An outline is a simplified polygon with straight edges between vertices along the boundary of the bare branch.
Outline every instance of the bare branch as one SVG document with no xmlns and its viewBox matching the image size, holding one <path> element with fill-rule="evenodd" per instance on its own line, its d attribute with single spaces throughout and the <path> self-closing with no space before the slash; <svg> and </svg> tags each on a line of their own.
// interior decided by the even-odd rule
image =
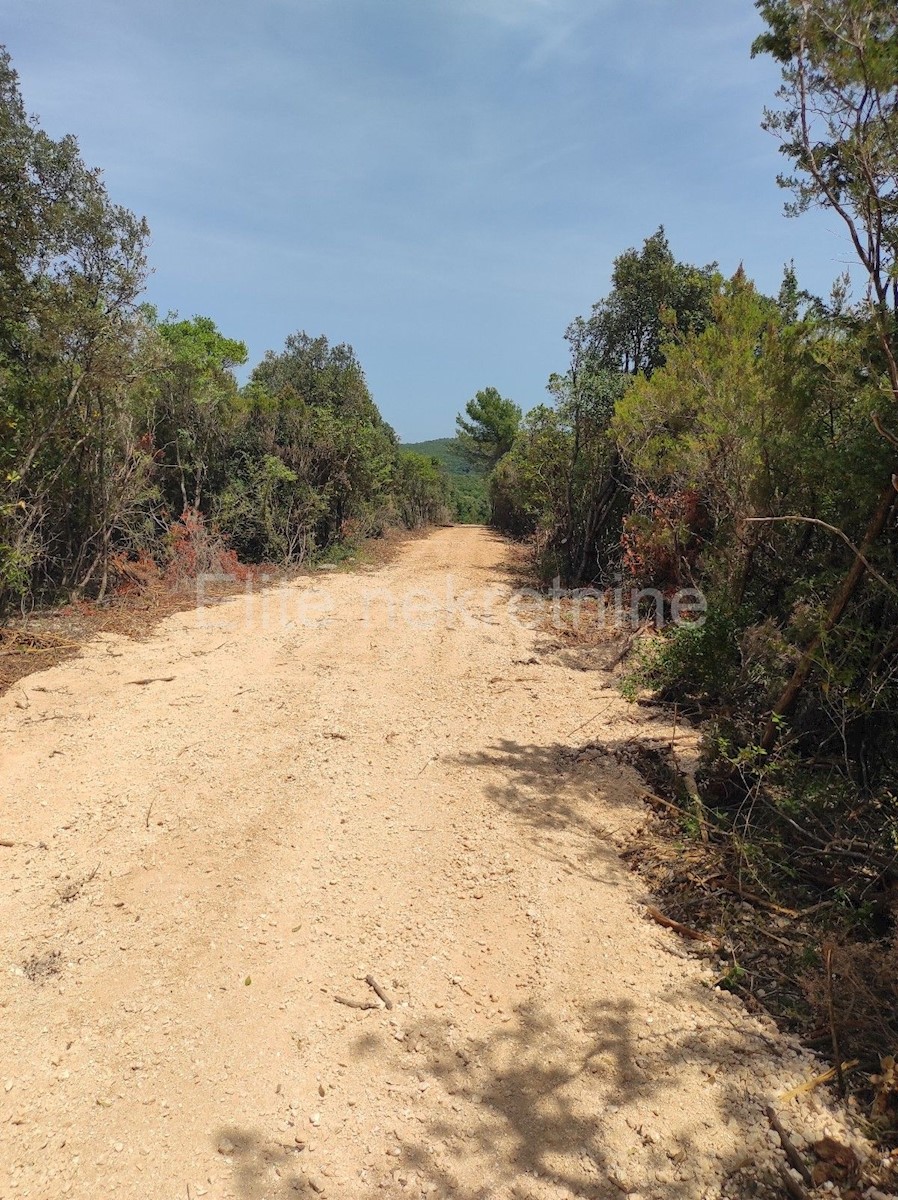
<svg viewBox="0 0 898 1200">
<path fill-rule="evenodd" d="M 815 525 L 829 531 L 841 539 L 872 576 L 878 580 L 892 595 L 898 598 L 898 590 L 881 575 L 861 552 L 840 529 L 820 519 L 799 515 L 786 515 L 782 516 L 745 518 L 746 522 L 758 523 L 799 522 Z"/>
<path fill-rule="evenodd" d="M 880 435 L 892 445 L 898 448 L 898 436 L 894 435 L 884 427 L 878 413 L 872 413 L 871 418 L 875 428 Z"/>
</svg>

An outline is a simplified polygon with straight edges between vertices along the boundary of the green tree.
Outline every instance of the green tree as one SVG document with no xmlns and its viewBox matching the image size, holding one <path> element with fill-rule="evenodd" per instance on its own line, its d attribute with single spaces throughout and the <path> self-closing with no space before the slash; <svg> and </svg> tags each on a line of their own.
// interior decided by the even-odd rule
<svg viewBox="0 0 898 1200">
<path fill-rule="evenodd" d="M 731 609 L 740 605 L 763 528 L 749 520 L 775 511 L 772 506 L 791 503 L 802 476 L 796 460 L 802 456 L 801 439 L 808 440 L 808 405 L 798 398 L 804 384 L 801 348 L 784 334 L 788 323 L 776 303 L 758 292 L 741 271 L 721 288 L 713 303 L 713 320 L 704 328 L 666 346 L 666 364 L 649 377 L 637 379 L 617 407 L 611 428 L 623 455 L 634 492 L 634 511 L 626 520 L 629 567 L 643 582 L 675 587 L 696 582 L 688 574 L 693 568 Z"/>
<path fill-rule="evenodd" d="M 871 371 L 867 338 L 848 338 L 841 314 L 809 311 L 793 321 L 794 305 L 764 296 L 740 272 L 715 296 L 713 320 L 704 330 L 668 345 L 665 367 L 635 382 L 617 406 L 612 428 L 627 467 L 634 498 L 624 523 L 625 566 L 641 583 L 672 590 L 685 585 L 701 587 L 710 604 L 708 635 L 673 630 L 670 653 L 662 651 L 663 683 L 677 694 L 714 694 L 739 708 L 745 740 L 758 745 L 770 724 L 768 716 L 812 645 L 815 679 L 792 716 L 795 730 L 816 750 L 830 736 L 848 764 L 859 755 L 871 727 L 890 738 L 895 649 L 894 548 L 878 545 L 867 560 L 876 579 L 838 626 L 830 623 L 832 590 L 854 556 L 851 546 L 862 534 L 891 450 L 870 421 L 888 377 Z"/>
<path fill-rule="evenodd" d="M 253 372 L 243 398 L 247 416 L 235 444 L 237 467 L 222 500 L 222 524 L 244 555 L 296 559 L 345 539 L 381 532 L 397 515 L 397 439 L 392 429 L 383 421 L 369 393 L 362 369 L 351 347 L 300 332 L 289 337 L 281 353 L 268 352 Z M 295 478 L 277 477 L 279 502 L 266 510 L 255 498 L 273 479 L 271 463 L 260 475 L 258 462 L 276 457 Z M 259 523 L 257 512 L 270 513 L 264 524 Z"/>
<path fill-rule="evenodd" d="M 430 457 L 407 450 L 400 450 L 397 457 L 396 472 L 397 497 L 403 523 L 412 530 L 436 522 L 446 522 L 450 514 L 450 489 L 448 473 L 436 457 Z"/>
<path fill-rule="evenodd" d="M 136 306 L 145 278 L 146 223 L 110 201 L 98 173 L 83 164 L 74 137 L 52 140 L 25 111 L 8 53 L 0 48 L 0 322 L 0 595 L 59 585 L 86 584 L 98 572 L 103 579 L 116 532 L 146 485 L 147 458 L 140 452 L 128 402 L 134 382 L 150 368 L 145 325 Z"/>
<path fill-rule="evenodd" d="M 614 411 L 634 377 L 648 377 L 664 364 L 667 346 L 705 328 L 712 318 L 712 300 L 720 279 L 714 264 L 700 269 L 675 261 L 662 227 L 638 249 L 630 249 L 615 260 L 610 293 L 594 305 L 590 317 L 574 319 L 565 334 L 570 356 L 567 372 L 550 377 L 548 388 L 556 407 L 538 409 L 525 424 L 509 460 L 494 471 L 491 488 L 494 523 L 515 535 L 535 531 L 542 571 L 574 585 L 603 576 L 618 555 L 620 527 L 628 494 L 627 472 L 609 428 Z"/>
<path fill-rule="evenodd" d="M 226 453 L 234 415 L 237 385 L 232 369 L 247 360 L 245 343 L 223 336 L 210 318 L 197 316 L 189 320 L 170 319 L 157 326 L 164 354 L 147 420 L 152 433 L 157 462 L 162 468 L 164 493 L 174 509 L 202 508 L 206 483 L 220 491 L 226 467 Z"/>
<path fill-rule="evenodd" d="M 304 403 L 313 408 L 328 408 L 348 414 L 352 413 L 369 422 L 380 422 L 380 416 L 368 390 L 363 371 L 352 347 L 345 343 L 331 344 L 325 335 L 314 337 L 303 331 L 288 335 L 282 352 L 268 351 L 252 372 L 251 381 L 276 396 L 289 388 Z"/>
<path fill-rule="evenodd" d="M 628 374 L 649 374 L 664 362 L 662 346 L 671 327 L 684 332 L 702 328 L 710 316 L 710 301 L 716 274 L 716 263 L 700 268 L 677 262 L 671 252 L 665 232 L 663 226 L 645 240 L 641 249 L 631 248 L 614 260 L 611 293 L 595 304 L 588 320 L 576 322 L 568 334 L 579 341 L 582 355 L 592 360 L 596 367 Z"/>
<path fill-rule="evenodd" d="M 792 173 L 779 177 L 782 186 L 791 190 L 795 198 L 788 210 L 796 215 L 817 204 L 839 214 L 867 278 L 867 301 L 888 383 L 887 399 L 890 418 L 898 415 L 898 182 L 898 15 L 892 0 L 756 0 L 768 28 L 754 43 L 753 54 L 768 53 L 782 66 L 781 107 L 765 113 L 765 126 L 780 138 L 783 155 L 791 161 Z M 878 496 L 848 572 L 833 593 L 821 629 L 808 643 L 793 675 L 776 704 L 762 743 L 769 749 L 777 735 L 777 719 L 790 713 L 811 672 L 824 635 L 838 625 L 867 571 L 867 561 L 895 509 L 894 462 L 880 479 Z M 898 446 L 898 437 L 885 433 L 892 448 Z"/>
<path fill-rule="evenodd" d="M 602 573 L 605 558 L 612 556 L 618 526 L 613 518 L 621 496 L 619 458 L 608 428 L 616 403 L 629 385 L 626 375 L 590 367 L 551 377 L 548 388 L 555 406 L 540 405 L 527 414 L 511 452 L 498 464 L 491 478 L 492 520 L 499 528 L 516 536 L 536 533 L 540 570 L 548 579 L 558 574 L 565 583 L 577 585 Z"/>
<path fill-rule="evenodd" d="M 898 122 L 898 13 L 892 0 L 758 0 L 756 5 L 769 27 L 753 44 L 753 54 L 768 53 L 782 66 L 783 82 L 777 94 L 782 108 L 765 112 L 765 127 L 781 139 L 781 153 L 792 162 L 792 173 L 780 176 L 779 183 L 796 197 L 787 211 L 795 215 L 818 205 L 838 213 L 867 276 L 868 293 L 894 397 L 898 403 Z"/>
<path fill-rule="evenodd" d="M 459 415 L 456 420 L 457 430 L 457 443 L 460 450 L 471 463 L 484 471 L 490 471 L 511 448 L 521 422 L 521 409 L 509 399 L 505 398 L 492 386 L 479 391 L 466 405 L 466 416 Z"/>
</svg>

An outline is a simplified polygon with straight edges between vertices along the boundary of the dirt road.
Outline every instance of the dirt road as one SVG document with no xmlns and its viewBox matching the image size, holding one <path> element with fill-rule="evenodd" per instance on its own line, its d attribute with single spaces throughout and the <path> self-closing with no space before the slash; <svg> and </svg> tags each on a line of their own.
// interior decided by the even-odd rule
<svg viewBox="0 0 898 1200">
<path fill-rule="evenodd" d="M 670 1199 L 753 1193 L 749 1181 L 774 1158 L 762 1108 L 817 1067 L 728 996 L 707 988 L 716 968 L 688 957 L 677 937 L 645 919 L 638 887 L 617 856 L 617 843 L 644 818 L 639 778 L 587 742 L 609 746 L 652 724 L 629 709 L 602 673 L 577 670 L 509 611 L 503 544 L 483 530 L 459 528 L 408 544 L 396 562 L 377 571 L 330 574 L 167 619 L 144 644 L 106 637 L 66 664 L 24 680 L 0 701 L 0 837 L 15 843 L 0 849 L 0 1197 L 155 1199 L 422 1196 L 476 1199 L 644 1196 Z M 799 1140 L 836 1123 L 816 1095 L 785 1110 Z M 370 973 L 394 1002 L 384 1009 L 365 979 Z M 379 1006 L 349 1008 L 334 996 Z"/>
</svg>

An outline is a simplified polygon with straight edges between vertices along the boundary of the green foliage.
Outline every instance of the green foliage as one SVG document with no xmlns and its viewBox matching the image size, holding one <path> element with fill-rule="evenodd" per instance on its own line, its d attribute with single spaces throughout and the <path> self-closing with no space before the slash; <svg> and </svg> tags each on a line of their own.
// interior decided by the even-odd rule
<svg viewBox="0 0 898 1200">
<path fill-rule="evenodd" d="M 610 294 L 595 304 L 588 321 L 577 320 L 569 333 L 569 339 L 574 335 L 582 344 L 586 358 L 594 367 L 626 374 L 649 374 L 664 362 L 663 344 L 672 330 L 687 332 L 703 328 L 710 316 L 710 301 L 716 277 L 716 263 L 700 268 L 675 262 L 663 227 L 645 240 L 640 250 L 632 248 L 615 259 Z"/>
<path fill-rule="evenodd" d="M 468 475 L 482 476 L 482 470 L 476 466 L 461 452 L 456 438 L 447 437 L 414 443 L 403 443 L 403 449 L 411 451 L 429 458 L 435 458 L 446 470 L 451 476 Z"/>
<path fill-rule="evenodd" d="M 449 503 L 453 520 L 463 524 L 485 524 L 490 520 L 489 477 L 474 473 L 451 475 Z"/>
<path fill-rule="evenodd" d="M 717 623 L 711 610 L 705 632 L 675 629 L 655 645 L 651 661 L 640 665 L 644 681 L 672 696 L 691 696 L 740 706 L 743 745 L 751 745 L 794 670 L 802 647 L 817 641 L 810 680 L 791 719 L 790 736 L 814 750 L 830 742 L 849 767 L 854 756 L 865 754 L 865 770 L 887 770 L 887 756 L 861 746 L 894 737 L 893 639 L 881 630 L 898 616 L 893 597 L 876 581 L 856 605 L 854 616 L 829 630 L 824 624 L 831 594 L 854 559 L 847 542 L 858 543 L 892 453 L 869 419 L 889 394 L 890 382 L 871 343 L 864 309 L 808 307 L 800 316 L 796 283 L 788 278 L 777 302 L 760 295 L 742 273 L 720 286 L 712 305 L 712 323 L 667 345 L 665 367 L 636 381 L 618 405 L 612 427 L 632 481 L 631 511 L 624 523 L 625 566 L 639 583 L 669 588 L 699 585 L 723 613 L 739 613 L 739 654 L 734 658 L 732 640 L 716 642 Z M 894 550 L 885 543 L 874 552 L 881 573 L 895 577 Z"/>
<path fill-rule="evenodd" d="M 397 468 L 397 492 L 400 497 L 400 510 L 403 522 L 408 528 L 416 528 L 437 522 L 445 522 L 450 517 L 451 487 L 449 476 L 438 459 L 402 449 L 398 455 Z"/>
<path fill-rule="evenodd" d="M 391 522 L 419 523 L 444 517 L 447 486 L 441 468 L 401 457 L 393 431 L 382 421 L 351 347 L 301 333 L 291 335 L 281 353 L 268 352 L 241 392 L 232 369 L 246 361 L 246 346 L 220 332 L 209 317 L 159 319 L 154 309 L 139 302 L 145 278 L 146 224 L 109 200 L 98 172 L 83 165 L 74 138 L 51 139 L 26 115 L 8 54 L 0 49 L 0 362 L 0 610 L 22 597 L 88 590 L 104 594 L 119 563 L 134 555 L 165 561 L 178 541 L 201 536 L 221 549 L 223 538 L 246 559 L 292 563 L 337 544 L 380 532 Z"/>
<path fill-rule="evenodd" d="M 703 621 L 686 622 L 673 626 L 667 634 L 642 640 L 639 644 L 633 665 L 624 683 L 625 694 L 632 697 L 641 688 L 650 688 L 671 699 L 696 699 L 704 701 L 717 701 L 730 694 L 737 677 L 740 662 L 739 643 L 740 626 L 737 619 L 720 607 L 710 606 Z"/>
<path fill-rule="evenodd" d="M 663 365 L 672 344 L 705 328 L 712 317 L 713 296 L 720 282 L 714 265 L 698 268 L 675 261 L 662 228 L 645 240 L 641 249 L 630 249 L 615 260 L 610 293 L 594 305 L 589 319 L 577 318 L 565 332 L 570 354 L 568 371 L 551 376 L 548 386 L 555 407 L 542 407 L 529 414 L 509 454 L 496 466 L 491 483 L 492 520 L 499 528 L 516 535 L 535 534 L 541 573 L 574 585 L 608 576 L 617 562 L 621 523 L 626 509 L 627 471 L 611 428 L 612 419 L 633 378 L 646 378 Z"/>
<path fill-rule="evenodd" d="M 0 263 L 0 525 L 0 605 L 33 584 L 82 584 L 94 577 L 104 580 L 112 537 L 127 526 L 147 493 L 147 465 L 127 403 L 131 382 L 148 370 L 151 353 L 137 301 L 145 276 L 146 224 L 109 200 L 98 173 L 83 164 L 74 138 L 51 139 L 26 115 L 8 54 L 0 48 Z"/>
<path fill-rule="evenodd" d="M 522 410 L 510 400 L 502 397 L 496 388 L 489 387 L 478 392 L 466 405 L 467 418 L 459 414 L 456 421 L 458 431 L 457 442 L 459 452 L 475 467 L 485 471 L 491 470 L 511 448 L 520 425 Z"/>
<path fill-rule="evenodd" d="M 715 986 L 719 986 L 724 990 L 738 992 L 747 974 L 746 970 L 737 963 L 733 962 L 727 969 Z"/>
<path fill-rule="evenodd" d="M 480 467 L 475 465 L 460 451 L 457 440 L 453 437 L 403 445 L 403 449 L 412 451 L 429 458 L 435 458 L 448 474 L 449 482 L 448 502 L 451 518 L 459 523 L 484 524 L 489 520 L 490 512 L 487 476 Z"/>
<path fill-rule="evenodd" d="M 545 405 L 540 405 L 531 410 L 525 417 L 519 434 L 510 452 L 497 465 L 490 479 L 490 496 L 492 519 L 499 529 L 516 536 L 525 536 L 547 527 L 564 505 L 566 466 L 570 456 L 572 443 L 570 431 L 558 411 Z"/>
<path fill-rule="evenodd" d="M 708 587 L 724 589 L 738 607 L 747 588 L 789 585 L 791 578 L 776 579 L 774 564 L 767 562 L 767 579 L 759 579 L 756 571 L 768 545 L 808 547 L 811 530 L 798 524 L 773 528 L 763 521 L 793 513 L 849 526 L 862 523 L 876 492 L 876 474 L 871 480 L 861 465 L 887 464 L 887 447 L 878 438 L 868 415 L 881 400 L 886 381 L 871 375 L 857 344 L 845 341 L 839 322 L 810 315 L 790 325 L 777 303 L 762 296 L 741 273 L 722 286 L 713 302 L 713 321 L 706 329 L 667 347 L 667 364 L 650 378 L 638 380 L 618 407 L 612 428 L 641 494 L 670 496 L 692 491 L 701 497 L 701 519 L 691 530 L 702 540 L 699 568 Z M 812 536 L 826 559 L 843 557 L 830 538 Z"/>
<path fill-rule="evenodd" d="M 898 405 L 898 208 L 895 203 L 898 172 L 898 18 L 893 0 L 755 0 L 768 28 L 754 42 L 753 54 L 769 54 L 782 68 L 782 85 L 777 94 L 781 107 L 765 112 L 765 127 L 780 139 L 782 155 L 790 161 L 792 173 L 780 176 L 779 183 L 796 197 L 788 211 L 794 215 L 814 206 L 827 207 L 842 219 L 867 277 L 869 306 L 891 387 L 893 403 Z"/>
<path fill-rule="evenodd" d="M 619 458 L 608 428 L 617 402 L 629 385 L 629 377 L 598 365 L 588 354 L 579 335 L 583 326 L 574 326 L 568 335 L 571 351 L 571 367 L 564 375 L 552 375 L 548 387 L 554 406 L 538 406 L 527 414 L 513 447 L 494 470 L 491 481 L 492 520 L 497 527 L 515 536 L 535 534 L 541 573 L 550 580 L 556 574 L 569 584 L 599 577 L 615 540 L 614 524 L 620 493 Z"/>
<path fill-rule="evenodd" d="M 144 389 L 146 428 L 151 432 L 155 461 L 161 468 L 160 486 L 165 501 L 172 512 L 201 507 L 207 485 L 217 492 L 226 484 L 228 436 L 234 420 L 237 385 L 231 368 L 246 361 L 247 353 L 244 343 L 224 337 L 209 318 L 201 317 L 178 321 L 172 317 L 156 326 L 160 341 L 161 360 L 151 387 Z M 154 320 L 155 314 L 148 309 L 147 316 Z"/>
</svg>

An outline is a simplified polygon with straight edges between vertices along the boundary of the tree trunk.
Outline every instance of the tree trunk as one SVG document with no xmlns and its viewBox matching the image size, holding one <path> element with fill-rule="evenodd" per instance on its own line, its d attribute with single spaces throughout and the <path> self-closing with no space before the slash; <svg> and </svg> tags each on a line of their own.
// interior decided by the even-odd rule
<svg viewBox="0 0 898 1200">
<path fill-rule="evenodd" d="M 864 560 L 881 534 L 898 499 L 895 483 L 891 477 L 880 493 L 876 508 L 868 524 L 862 543 L 851 567 L 831 601 L 821 628 L 805 648 L 792 676 L 772 711 L 761 740 L 761 748 L 769 751 L 776 741 L 779 732 L 777 718 L 787 716 L 792 710 L 813 668 L 816 653 L 825 635 L 837 625 L 866 572 Z"/>
<path fill-rule="evenodd" d="M 730 590 L 731 600 L 734 610 L 742 605 L 747 587 L 752 574 L 755 556 L 760 542 L 760 532 L 757 526 L 753 525 L 747 528 L 744 523 L 739 534 L 740 550 L 737 562 L 730 583 Z"/>
</svg>

